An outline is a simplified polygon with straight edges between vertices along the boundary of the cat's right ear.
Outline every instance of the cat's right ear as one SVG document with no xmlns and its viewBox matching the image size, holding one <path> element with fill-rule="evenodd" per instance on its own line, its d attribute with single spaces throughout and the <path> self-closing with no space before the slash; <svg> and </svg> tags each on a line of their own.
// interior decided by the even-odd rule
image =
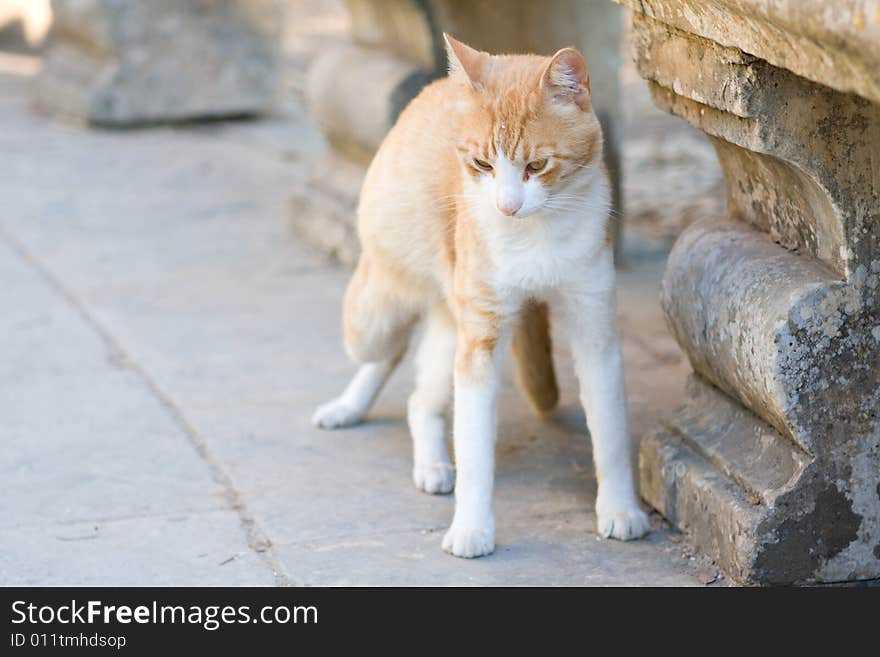
<svg viewBox="0 0 880 657">
<path fill-rule="evenodd" d="M 558 51 L 551 59 L 542 78 L 542 84 L 549 92 L 554 99 L 566 102 L 572 102 L 585 111 L 591 107 L 590 92 L 590 79 L 585 60 L 579 51 L 574 48 L 568 47 Z"/>
<path fill-rule="evenodd" d="M 484 85 L 484 79 L 490 59 L 490 55 L 472 48 L 455 39 L 448 34 L 443 33 L 446 44 L 449 74 L 452 78 L 457 75 L 462 75 L 466 77 L 475 90 L 480 90 Z"/>
</svg>

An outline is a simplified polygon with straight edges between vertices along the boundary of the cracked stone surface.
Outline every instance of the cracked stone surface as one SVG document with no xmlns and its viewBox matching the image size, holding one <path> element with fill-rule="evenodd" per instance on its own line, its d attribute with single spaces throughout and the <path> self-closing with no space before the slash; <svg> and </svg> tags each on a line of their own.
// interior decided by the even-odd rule
<svg viewBox="0 0 880 657">
<path fill-rule="evenodd" d="M 456 560 L 440 551 L 442 531 L 451 519 L 453 499 L 420 494 L 410 482 L 410 444 L 403 416 L 412 373 L 407 365 L 396 375 L 365 426 L 327 434 L 308 424 L 313 407 L 338 392 L 353 371 L 340 346 L 339 300 L 347 275 L 301 244 L 288 224 L 288 198 L 322 144 L 295 105 L 273 121 L 126 132 L 88 131 L 55 123 L 28 111 L 32 67 L 5 66 L 0 58 L 0 200 L 0 341 L 0 476 L 5 484 L 0 526 L 0 584 L 239 584 L 416 585 L 420 584 L 697 585 L 720 582 L 716 569 L 686 553 L 680 536 L 655 517 L 651 538 L 627 545 L 595 536 L 595 480 L 585 428 L 565 354 L 560 353 L 564 392 L 562 408 L 549 423 L 532 418 L 509 382 L 503 395 L 496 495 L 499 550 L 477 561 Z M 627 250 L 629 266 L 621 272 L 620 308 L 635 437 L 645 432 L 678 398 L 688 368 L 662 321 L 656 295 L 666 251 L 639 242 Z"/>
<path fill-rule="evenodd" d="M 880 574 L 876 488 L 880 449 L 880 384 L 873 328 L 878 325 L 878 235 L 876 154 L 880 143 L 880 107 L 871 102 L 868 79 L 827 81 L 819 62 L 843 62 L 853 51 L 866 61 L 878 59 L 875 51 L 856 47 L 868 32 L 856 37 L 830 13 L 823 16 L 824 36 L 810 33 L 817 14 L 799 2 L 720 2 L 702 16 L 688 0 L 629 2 L 636 10 L 631 40 L 638 70 L 647 81 L 655 104 L 705 132 L 714 146 L 725 178 L 730 213 L 726 220 L 699 220 L 682 232 L 670 254 L 663 280 L 662 304 L 670 327 L 697 373 L 686 397 L 684 411 L 642 442 L 641 474 L 645 497 L 738 581 L 769 584 L 871 580 Z M 798 56 L 816 61 L 816 70 L 805 73 L 796 60 L 779 60 L 769 51 L 753 48 L 748 33 L 730 29 L 742 20 L 748 12 L 750 24 L 783 36 L 769 47 L 798 52 L 798 43 L 826 45 L 819 52 L 804 50 Z M 766 475 L 788 462 L 791 479 L 774 483 Z M 832 89 L 816 81 L 861 91 L 862 97 Z M 700 378 L 727 394 L 713 398 Z M 727 36 L 709 32 L 708 25 L 726 25 Z M 786 22 L 769 20 L 777 10 L 787 15 Z"/>
</svg>

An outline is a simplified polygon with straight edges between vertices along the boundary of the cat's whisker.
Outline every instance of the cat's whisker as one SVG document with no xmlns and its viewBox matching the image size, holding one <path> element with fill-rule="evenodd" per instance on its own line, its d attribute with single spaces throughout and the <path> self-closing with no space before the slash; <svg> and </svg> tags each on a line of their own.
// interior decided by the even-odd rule
<svg viewBox="0 0 880 657">
<path fill-rule="evenodd" d="M 545 207 L 572 208 L 576 208 L 593 211 L 606 211 L 610 213 L 617 212 L 614 209 L 607 206 L 581 201 L 573 201 L 569 200 L 561 201 L 551 200 L 545 202 Z"/>
</svg>

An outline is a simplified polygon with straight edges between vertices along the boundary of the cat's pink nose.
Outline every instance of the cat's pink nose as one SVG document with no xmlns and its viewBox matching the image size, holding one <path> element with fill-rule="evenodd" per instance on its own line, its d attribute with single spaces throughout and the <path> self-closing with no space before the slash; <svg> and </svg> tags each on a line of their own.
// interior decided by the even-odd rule
<svg viewBox="0 0 880 657">
<path fill-rule="evenodd" d="M 499 211 L 506 216 L 513 216 L 522 206 L 522 200 L 512 199 L 500 199 L 495 203 Z"/>
</svg>

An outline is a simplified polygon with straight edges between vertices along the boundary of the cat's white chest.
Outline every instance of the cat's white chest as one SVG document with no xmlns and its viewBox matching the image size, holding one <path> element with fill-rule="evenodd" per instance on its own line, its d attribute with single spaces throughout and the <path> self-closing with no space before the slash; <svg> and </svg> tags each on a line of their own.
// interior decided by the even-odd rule
<svg viewBox="0 0 880 657">
<path fill-rule="evenodd" d="M 494 268 L 494 284 L 499 291 L 521 296 L 540 296 L 569 282 L 588 276 L 592 257 L 604 242 L 604 222 L 602 216 L 534 216 L 518 222 L 500 226 L 492 237 L 490 249 Z"/>
</svg>

